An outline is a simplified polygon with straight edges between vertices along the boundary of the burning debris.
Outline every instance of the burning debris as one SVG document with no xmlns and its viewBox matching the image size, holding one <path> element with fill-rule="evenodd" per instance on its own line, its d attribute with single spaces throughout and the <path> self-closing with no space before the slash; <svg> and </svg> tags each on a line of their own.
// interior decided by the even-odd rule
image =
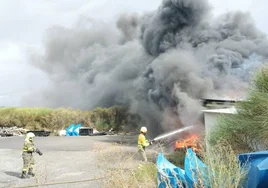
<svg viewBox="0 0 268 188">
<path fill-rule="evenodd" d="M 175 151 L 178 150 L 185 150 L 185 151 L 189 148 L 191 148 L 195 153 L 199 153 L 201 149 L 199 141 L 199 136 L 195 134 L 193 134 L 189 136 L 184 139 L 177 140 L 175 143 Z"/>
<path fill-rule="evenodd" d="M 116 28 L 108 24 L 90 20 L 81 20 L 72 28 L 54 27 L 49 30 L 45 43 L 45 53 L 35 53 L 31 55 L 33 64 L 43 70 L 48 76 L 53 84 L 40 95 L 26 97 L 24 101 L 28 105 L 58 107 L 70 107 L 86 109 L 90 109 L 100 106 L 105 107 L 115 105 L 124 105 L 129 107 L 131 113 L 140 115 L 141 119 L 140 124 L 152 127 L 155 135 L 161 132 L 167 132 L 187 125 L 194 124 L 198 119 L 202 106 L 198 99 L 206 97 L 218 98 L 230 91 L 237 91 L 241 93 L 248 87 L 249 73 L 263 63 L 268 56 L 268 42 L 266 36 L 256 28 L 254 22 L 248 13 L 238 12 L 230 12 L 217 17 L 212 17 L 208 0 L 164 0 L 158 9 L 150 14 L 139 16 L 128 14 L 119 18 Z"/>
</svg>

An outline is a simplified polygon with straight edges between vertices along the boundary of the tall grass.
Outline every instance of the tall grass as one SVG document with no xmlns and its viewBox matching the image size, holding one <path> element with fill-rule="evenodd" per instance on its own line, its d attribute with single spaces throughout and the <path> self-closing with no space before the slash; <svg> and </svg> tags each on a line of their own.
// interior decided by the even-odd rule
<svg viewBox="0 0 268 188">
<path fill-rule="evenodd" d="M 246 166 L 241 166 L 239 162 L 238 157 L 230 145 L 221 143 L 222 144 L 211 146 L 210 147 L 207 143 L 205 149 L 203 152 L 202 156 L 204 163 L 208 166 L 207 173 L 207 177 L 200 176 L 201 179 L 207 178 L 209 187 L 214 188 L 235 188 L 242 187 L 243 182 L 244 182 L 247 171 Z"/>
<path fill-rule="evenodd" d="M 153 188 L 157 187 L 157 174 L 156 165 L 150 162 L 146 163 L 141 162 L 141 161 L 136 159 L 137 152 L 118 144 L 109 145 L 107 149 L 107 144 L 104 146 L 98 146 L 94 149 L 99 152 L 100 168 L 103 169 L 105 174 L 107 178 L 103 181 L 103 187 L 111 188 L 109 187 L 118 188 L 126 187 L 130 188 L 143 187 Z"/>
<path fill-rule="evenodd" d="M 33 130 L 38 130 L 42 129 L 55 130 L 65 129 L 67 127 L 71 124 L 75 123 L 76 124 L 80 123 L 84 126 L 97 128 L 99 130 L 108 130 L 112 128 L 117 131 L 123 130 L 123 125 L 127 124 L 129 119 L 129 115 L 126 108 L 115 106 L 108 108 L 97 108 L 92 111 L 82 111 L 77 109 L 65 108 L 52 109 L 46 108 L 0 108 L 0 127 L 11 127 L 15 126 Z"/>
</svg>

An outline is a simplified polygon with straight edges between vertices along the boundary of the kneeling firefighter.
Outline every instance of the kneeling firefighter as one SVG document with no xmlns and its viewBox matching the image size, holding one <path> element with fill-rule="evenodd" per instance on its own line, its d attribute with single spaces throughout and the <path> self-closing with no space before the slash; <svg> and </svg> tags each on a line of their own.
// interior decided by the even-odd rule
<svg viewBox="0 0 268 188">
<path fill-rule="evenodd" d="M 147 128 L 145 127 L 141 127 L 140 132 L 138 139 L 138 148 L 139 152 L 141 155 L 143 159 L 143 161 L 147 162 L 147 157 L 145 151 L 145 147 L 150 146 L 148 145 L 152 145 L 152 141 L 148 141 L 145 136 L 147 132 Z"/>
<path fill-rule="evenodd" d="M 23 157 L 23 166 L 21 178 L 28 178 L 28 175 L 33 177 L 36 175 L 34 174 L 33 170 L 35 162 L 34 161 L 33 154 L 34 152 L 40 154 L 38 155 L 42 155 L 42 153 L 39 149 L 35 148 L 33 141 L 34 136 L 35 137 L 34 133 L 30 132 L 26 134 L 26 136 L 23 148 L 22 159 Z M 28 174 L 27 173 L 28 171 Z"/>
</svg>

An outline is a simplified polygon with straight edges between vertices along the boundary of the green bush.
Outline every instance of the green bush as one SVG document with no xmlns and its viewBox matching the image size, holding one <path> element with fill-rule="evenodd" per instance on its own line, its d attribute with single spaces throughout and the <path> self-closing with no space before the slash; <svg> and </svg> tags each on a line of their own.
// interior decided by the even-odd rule
<svg viewBox="0 0 268 188">
<path fill-rule="evenodd" d="M 236 153 L 245 152 L 251 152 L 266 149 L 268 148 L 268 107 L 268 68 L 264 67 L 255 75 L 249 94 L 247 99 L 236 104 L 237 114 L 235 115 L 221 118 L 215 128 L 212 132 L 210 136 L 210 140 L 212 144 L 218 144 L 216 143 L 226 142 L 230 144 Z"/>
<path fill-rule="evenodd" d="M 184 166 L 184 163 L 186 151 L 186 149 L 184 150 L 176 150 L 176 151 L 171 153 L 167 155 L 167 159 L 172 163 L 177 166 L 182 168 L 183 170 Z"/>
</svg>

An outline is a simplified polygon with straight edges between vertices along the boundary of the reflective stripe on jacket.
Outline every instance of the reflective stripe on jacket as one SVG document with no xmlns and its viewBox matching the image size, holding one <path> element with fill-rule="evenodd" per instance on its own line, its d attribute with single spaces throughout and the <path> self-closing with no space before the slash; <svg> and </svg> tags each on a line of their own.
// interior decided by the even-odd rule
<svg viewBox="0 0 268 188">
<path fill-rule="evenodd" d="M 149 143 L 144 134 L 141 133 L 138 138 L 138 147 L 139 149 L 143 149 L 148 146 L 149 146 Z"/>
<path fill-rule="evenodd" d="M 35 151 L 35 147 L 32 141 L 25 141 L 24 144 L 23 148 L 23 152 L 31 153 Z"/>
</svg>

